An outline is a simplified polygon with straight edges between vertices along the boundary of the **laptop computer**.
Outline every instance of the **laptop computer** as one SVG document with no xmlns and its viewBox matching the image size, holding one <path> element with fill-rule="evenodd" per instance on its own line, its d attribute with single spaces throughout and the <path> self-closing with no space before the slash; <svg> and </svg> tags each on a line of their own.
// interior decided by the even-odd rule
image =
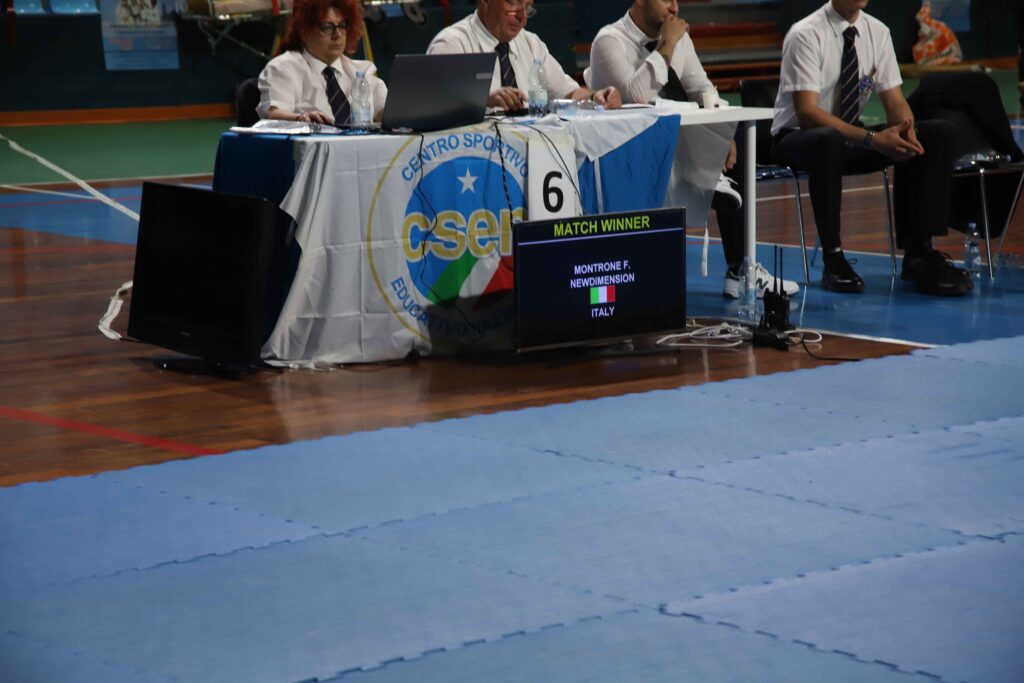
<svg viewBox="0 0 1024 683">
<path fill-rule="evenodd" d="M 386 130 L 407 129 L 419 132 L 427 132 L 480 123 L 483 119 L 497 58 L 496 53 L 482 53 L 430 55 L 396 55 L 389 81 L 388 95 L 381 127 Z"/>
<path fill-rule="evenodd" d="M 513 226 L 515 322 L 515 348 L 520 351 L 589 344 L 684 330 L 686 313 L 686 225 L 684 209 L 661 209 L 623 213 L 590 215 L 522 223 Z"/>
</svg>

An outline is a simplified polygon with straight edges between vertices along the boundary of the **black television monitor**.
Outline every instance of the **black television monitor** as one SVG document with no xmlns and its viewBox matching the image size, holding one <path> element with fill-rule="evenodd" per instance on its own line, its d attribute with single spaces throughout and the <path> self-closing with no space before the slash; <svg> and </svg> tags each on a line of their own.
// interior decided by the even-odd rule
<svg viewBox="0 0 1024 683">
<path fill-rule="evenodd" d="M 515 346 L 519 351 L 611 341 L 685 329 L 685 250 L 686 246 L 685 209 L 668 209 L 596 215 L 522 223 L 513 227 L 515 311 Z"/>
<path fill-rule="evenodd" d="M 289 217 L 268 200 L 198 188 L 145 182 L 143 188 L 128 328 L 128 334 L 138 340 L 200 358 L 211 365 L 260 366 L 260 351 L 277 318 L 291 282 L 298 254 Z"/>
</svg>

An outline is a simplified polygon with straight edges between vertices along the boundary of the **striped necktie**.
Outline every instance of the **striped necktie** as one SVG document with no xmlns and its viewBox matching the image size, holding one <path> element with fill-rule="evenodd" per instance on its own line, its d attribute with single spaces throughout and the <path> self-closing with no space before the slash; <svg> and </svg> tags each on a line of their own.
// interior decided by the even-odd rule
<svg viewBox="0 0 1024 683">
<path fill-rule="evenodd" d="M 854 41 L 858 34 L 857 27 L 851 26 L 844 31 L 844 44 L 841 65 L 840 82 L 840 92 L 839 117 L 844 121 L 852 124 L 856 122 L 859 116 L 859 86 L 860 75 L 859 64 Z"/>
<path fill-rule="evenodd" d="M 341 125 L 349 123 L 350 113 L 350 105 L 336 78 L 332 67 L 328 66 L 322 71 L 326 81 L 326 92 L 328 100 L 334 119 L 336 125 Z"/>
<path fill-rule="evenodd" d="M 508 42 L 500 42 L 496 45 L 495 50 L 499 56 L 499 63 L 501 78 L 501 87 L 507 87 L 518 88 L 517 82 L 510 58 L 510 48 Z"/>
</svg>

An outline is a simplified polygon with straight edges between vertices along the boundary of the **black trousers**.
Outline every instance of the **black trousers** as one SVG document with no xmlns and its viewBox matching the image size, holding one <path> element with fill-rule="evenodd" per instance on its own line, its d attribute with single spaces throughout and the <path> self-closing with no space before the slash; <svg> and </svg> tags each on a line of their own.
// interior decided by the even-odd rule
<svg viewBox="0 0 1024 683">
<path fill-rule="evenodd" d="M 745 215 L 742 207 L 737 207 L 733 199 L 717 192 L 713 196 L 711 207 L 716 213 L 724 255 L 728 268 L 735 270 L 742 264 L 745 253 Z M 743 197 L 745 185 L 743 175 L 743 169 L 745 149 L 745 140 L 741 140 L 739 128 L 736 136 L 737 154 L 736 165 L 724 174 L 734 180 L 736 184 L 735 189 Z"/>
<path fill-rule="evenodd" d="M 849 145 L 839 132 L 831 128 L 823 127 L 811 129 L 786 129 L 774 137 L 772 152 L 773 161 L 807 173 L 812 206 L 821 246 L 826 250 L 841 247 L 840 222 L 843 175 L 876 172 L 894 163 L 891 159 L 871 150 Z M 918 138 L 926 153 L 904 162 L 895 162 L 894 186 L 894 215 L 898 246 L 913 250 L 929 242 L 932 236 L 946 234 L 948 227 L 948 206 L 949 186 L 955 160 L 954 141 L 955 129 L 948 121 L 928 120 L 916 123 Z"/>
</svg>

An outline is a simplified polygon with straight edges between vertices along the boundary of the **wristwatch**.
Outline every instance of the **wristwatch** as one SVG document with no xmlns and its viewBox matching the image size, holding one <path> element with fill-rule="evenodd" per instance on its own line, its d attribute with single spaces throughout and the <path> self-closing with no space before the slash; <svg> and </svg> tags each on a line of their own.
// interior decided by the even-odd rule
<svg viewBox="0 0 1024 683">
<path fill-rule="evenodd" d="M 871 130 L 867 130 L 864 138 L 862 141 L 862 146 L 866 149 L 872 149 L 872 142 L 875 135 L 875 132 Z"/>
</svg>

